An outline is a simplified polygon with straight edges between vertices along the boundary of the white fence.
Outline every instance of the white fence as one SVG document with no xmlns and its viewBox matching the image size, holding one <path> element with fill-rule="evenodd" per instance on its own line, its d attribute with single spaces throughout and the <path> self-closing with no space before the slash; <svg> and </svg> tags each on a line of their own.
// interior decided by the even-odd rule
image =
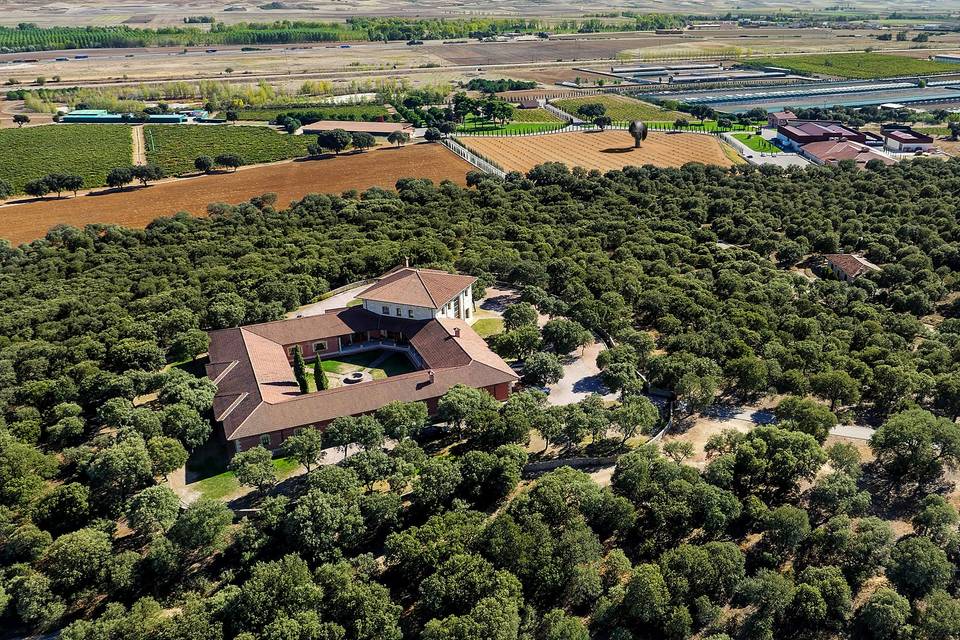
<svg viewBox="0 0 960 640">
<path fill-rule="evenodd" d="M 544 109 L 554 115 L 569 123 L 576 124 L 582 124 L 584 121 L 560 109 L 549 102 L 544 102 Z"/>
<path fill-rule="evenodd" d="M 443 138 L 440 142 L 449 149 L 468 162 L 483 171 L 497 176 L 501 178 L 505 177 L 506 173 L 501 169 L 490 162 L 482 158 L 455 140 L 448 138 Z"/>
</svg>

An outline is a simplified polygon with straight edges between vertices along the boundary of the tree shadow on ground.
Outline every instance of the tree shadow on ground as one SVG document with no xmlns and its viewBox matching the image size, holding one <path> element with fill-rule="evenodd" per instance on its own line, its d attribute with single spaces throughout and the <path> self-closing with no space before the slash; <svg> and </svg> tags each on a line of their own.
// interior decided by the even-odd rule
<svg viewBox="0 0 960 640">
<path fill-rule="evenodd" d="M 616 154 L 630 153 L 637 150 L 633 147 L 629 147 L 625 148 L 613 148 L 601 149 L 599 153 Z"/>
<path fill-rule="evenodd" d="M 932 494 L 948 495 L 956 489 L 956 483 L 941 476 L 934 481 L 920 483 L 891 478 L 877 461 L 862 465 L 863 472 L 858 484 L 861 489 L 869 491 L 872 497 L 870 510 L 871 514 L 886 520 L 908 519 L 916 512 L 918 503 L 924 496 Z"/>
</svg>

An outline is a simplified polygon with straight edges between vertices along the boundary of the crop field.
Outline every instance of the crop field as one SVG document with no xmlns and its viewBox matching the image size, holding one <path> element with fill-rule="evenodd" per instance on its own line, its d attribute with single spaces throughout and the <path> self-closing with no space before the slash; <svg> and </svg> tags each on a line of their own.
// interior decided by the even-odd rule
<svg viewBox="0 0 960 640">
<path fill-rule="evenodd" d="M 606 114 L 615 122 L 625 122 L 633 120 L 664 121 L 672 121 L 678 118 L 691 118 L 687 114 L 665 109 L 649 103 L 624 96 L 609 94 L 565 99 L 553 101 L 554 105 L 562 110 L 575 116 L 579 107 L 585 104 L 601 103 L 606 107 Z"/>
<path fill-rule="evenodd" d="M 316 140 L 311 136 L 295 136 L 279 133 L 269 128 L 257 126 L 166 125 L 145 125 L 144 133 L 148 161 L 159 165 L 169 174 L 173 175 L 194 172 L 194 159 L 202 155 L 213 157 L 220 154 L 237 154 L 246 165 L 277 161 L 306 155 L 308 145 Z"/>
<path fill-rule="evenodd" d="M 847 53 L 841 54 L 803 55 L 752 59 L 745 64 L 752 67 L 775 66 L 789 69 L 796 73 L 843 77 L 843 78 L 864 79 L 951 72 L 957 72 L 957 65 L 890 54 L 872 53 Z"/>
<path fill-rule="evenodd" d="M 543 121 L 520 121 L 516 120 L 503 124 L 493 121 L 468 115 L 463 124 L 458 127 L 458 131 L 466 133 L 482 133 L 492 135 L 516 135 L 558 130 L 565 127 L 567 123 L 559 118 Z M 544 110 L 545 113 L 550 114 Z"/>
<path fill-rule="evenodd" d="M 678 167 L 689 162 L 698 162 L 728 167 L 734 164 L 717 138 L 700 134 L 651 132 L 638 150 L 633 148 L 634 140 L 628 132 L 621 130 L 609 130 L 601 132 L 574 132 L 515 138 L 479 137 L 462 137 L 459 142 L 500 165 L 504 170 L 526 172 L 535 166 L 547 162 L 563 162 L 572 167 L 576 166 L 604 171 L 648 164 L 664 167 Z"/>
<path fill-rule="evenodd" d="M 402 147 L 385 147 L 367 152 L 320 159 L 244 168 L 236 172 L 165 181 L 150 186 L 67 199 L 27 203 L 0 207 L 0 237 L 17 244 L 43 237 L 50 228 L 58 224 L 68 224 L 79 227 L 93 223 L 108 223 L 142 228 L 158 217 L 185 211 L 195 215 L 205 215 L 208 204 L 215 202 L 240 203 L 267 192 L 277 193 L 279 206 L 283 206 L 310 193 L 338 193 L 352 189 L 361 191 L 374 186 L 392 190 L 398 179 L 405 177 L 427 178 L 437 183 L 447 179 L 464 186 L 466 175 L 473 167 L 439 144 L 413 144 Z M 129 133 L 129 128 L 116 126 Z"/>
<path fill-rule="evenodd" d="M 538 123 L 551 122 L 562 122 L 563 120 L 554 114 L 542 108 L 537 108 L 533 109 L 516 109 L 514 113 L 513 122 L 534 122 Z"/>
<path fill-rule="evenodd" d="M 106 174 L 113 167 L 130 165 L 132 156 L 132 141 L 130 128 L 124 125 L 64 124 L 0 130 L 0 178 L 12 184 L 16 192 L 20 192 L 26 182 L 54 172 L 64 172 L 83 176 L 86 188 L 105 185 Z"/>
<path fill-rule="evenodd" d="M 391 114 L 387 108 L 381 105 L 371 104 L 361 105 L 287 105 L 283 106 L 243 109 L 238 114 L 240 120 L 253 120 L 272 121 L 280 114 L 286 114 L 297 118 L 305 124 L 323 120 L 364 121 L 372 121 L 388 119 Z"/>
</svg>

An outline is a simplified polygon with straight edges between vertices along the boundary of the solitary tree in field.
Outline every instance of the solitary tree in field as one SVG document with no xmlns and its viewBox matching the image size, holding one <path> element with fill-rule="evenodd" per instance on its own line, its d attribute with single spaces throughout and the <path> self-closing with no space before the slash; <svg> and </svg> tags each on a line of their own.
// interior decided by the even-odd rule
<svg viewBox="0 0 960 640">
<path fill-rule="evenodd" d="M 329 388 L 329 384 L 322 367 L 322 359 L 318 355 L 314 362 L 314 374 L 317 391 L 325 390 Z"/>
<path fill-rule="evenodd" d="M 351 137 L 351 143 L 354 148 L 359 150 L 362 152 L 376 145 L 376 140 L 372 134 L 365 132 L 354 132 Z"/>
<path fill-rule="evenodd" d="M 39 179 L 31 180 L 24 185 L 24 192 L 29 195 L 37 198 L 42 197 L 50 193 L 50 186 L 44 177 Z"/>
<path fill-rule="evenodd" d="M 13 117 L 13 122 L 17 124 L 18 128 L 23 126 L 25 124 L 30 122 L 30 117 L 24 114 L 15 114 Z"/>
<path fill-rule="evenodd" d="M 305 364 L 301 350 L 299 346 L 295 346 L 293 353 L 293 366 L 295 378 L 302 393 L 308 393 L 308 381 L 307 381 Z"/>
<path fill-rule="evenodd" d="M 150 163 L 143 165 L 137 165 L 131 168 L 131 172 L 133 177 L 140 181 L 143 186 L 147 186 L 148 182 L 161 179 L 166 176 L 162 168 L 156 165 Z"/>
<path fill-rule="evenodd" d="M 216 156 L 214 161 L 217 166 L 227 167 L 232 169 L 234 172 L 239 167 L 243 165 L 242 159 L 237 154 L 223 154 Z"/>
<path fill-rule="evenodd" d="M 194 162 L 194 165 L 197 170 L 205 173 L 209 173 L 214 166 L 214 160 L 209 156 L 203 155 L 196 158 Z"/>
<path fill-rule="evenodd" d="M 613 122 L 610 116 L 604 115 L 603 116 L 599 116 L 593 119 L 593 123 L 602 131 Z"/>
<path fill-rule="evenodd" d="M 606 107 L 601 103 L 585 103 L 587 104 L 580 105 L 577 110 L 577 114 L 586 120 L 591 120 L 606 115 Z"/>
<path fill-rule="evenodd" d="M 630 123 L 629 130 L 635 141 L 635 148 L 639 148 L 642 142 L 647 137 L 648 131 L 647 125 L 641 121 L 635 120 Z"/>
<path fill-rule="evenodd" d="M 131 167 L 115 167 L 110 170 L 107 175 L 106 181 L 109 186 L 116 189 L 121 189 L 133 180 L 133 173 Z"/>
<path fill-rule="evenodd" d="M 330 149 L 337 155 L 342 151 L 350 147 L 353 139 L 350 133 L 340 128 L 324 132 L 318 136 L 318 144 L 323 148 Z"/>
<path fill-rule="evenodd" d="M 387 139 L 391 144 L 395 144 L 399 147 L 409 141 L 410 137 L 408 133 L 401 131 L 394 131 L 389 134 Z"/>
</svg>

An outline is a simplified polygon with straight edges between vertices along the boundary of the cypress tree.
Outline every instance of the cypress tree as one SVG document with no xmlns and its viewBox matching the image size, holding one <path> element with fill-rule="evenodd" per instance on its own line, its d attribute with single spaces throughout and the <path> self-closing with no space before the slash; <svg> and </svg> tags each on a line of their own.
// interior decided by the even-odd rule
<svg viewBox="0 0 960 640">
<path fill-rule="evenodd" d="M 329 385 L 322 368 L 322 361 L 318 355 L 314 363 L 314 374 L 317 390 L 319 391 L 328 389 Z"/>
<path fill-rule="evenodd" d="M 305 364 L 300 347 L 294 347 L 293 362 L 294 375 L 297 382 L 302 393 L 308 393 L 308 381 L 307 381 Z"/>
</svg>

